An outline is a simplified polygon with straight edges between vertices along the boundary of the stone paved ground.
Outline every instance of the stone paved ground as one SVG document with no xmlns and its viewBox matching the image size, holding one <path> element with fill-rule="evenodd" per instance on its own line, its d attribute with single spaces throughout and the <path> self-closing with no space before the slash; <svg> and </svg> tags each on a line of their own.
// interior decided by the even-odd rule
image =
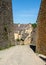
<svg viewBox="0 0 46 65">
<path fill-rule="evenodd" d="M 32 50 L 33 49 L 29 49 L 31 48 L 27 45 L 23 46 L 25 45 L 21 46 L 22 45 L 18 46 L 20 45 L 16 46 L 15 46 L 5 50 L 1 51 L 0 52 L 0 65 L 45 65 L 45 63 L 37 56 L 36 55 Z"/>
</svg>

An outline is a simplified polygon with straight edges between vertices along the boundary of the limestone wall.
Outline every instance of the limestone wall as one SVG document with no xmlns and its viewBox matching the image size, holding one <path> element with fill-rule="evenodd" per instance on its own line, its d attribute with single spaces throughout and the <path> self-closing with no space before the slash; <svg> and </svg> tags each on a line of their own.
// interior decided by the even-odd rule
<svg viewBox="0 0 46 65">
<path fill-rule="evenodd" d="M 39 13 L 37 23 L 38 21 L 38 25 L 37 34 L 37 47 L 36 45 L 37 49 L 38 52 L 46 55 L 46 0 L 41 0 L 41 5 Z"/>
<path fill-rule="evenodd" d="M 13 20 L 12 15 L 12 1 L 10 0 L 0 0 L 0 46 L 4 47 L 9 45 L 13 43 L 14 45 L 13 40 L 13 22 L 12 18 Z"/>
</svg>

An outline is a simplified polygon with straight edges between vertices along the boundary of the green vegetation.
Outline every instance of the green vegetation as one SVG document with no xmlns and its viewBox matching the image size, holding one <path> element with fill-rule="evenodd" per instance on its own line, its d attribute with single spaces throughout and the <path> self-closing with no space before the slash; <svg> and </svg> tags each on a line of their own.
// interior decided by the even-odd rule
<svg viewBox="0 0 46 65">
<path fill-rule="evenodd" d="M 14 46 L 16 45 L 12 45 L 10 44 L 4 47 L 1 47 L 0 45 L 0 50 L 8 49 L 9 48 Z"/>
<path fill-rule="evenodd" d="M 3 50 L 2 46 L 1 48 L 0 46 L 0 50 Z"/>
<path fill-rule="evenodd" d="M 34 28 L 38 27 L 37 26 L 37 23 L 33 23 L 32 26 Z"/>
<path fill-rule="evenodd" d="M 8 49 L 6 47 L 0 47 L 0 50 Z"/>
<path fill-rule="evenodd" d="M 16 41 L 20 42 L 18 41 L 25 41 L 22 39 L 17 39 Z"/>
<path fill-rule="evenodd" d="M 16 41 L 20 41 L 20 39 L 16 39 Z"/>
</svg>

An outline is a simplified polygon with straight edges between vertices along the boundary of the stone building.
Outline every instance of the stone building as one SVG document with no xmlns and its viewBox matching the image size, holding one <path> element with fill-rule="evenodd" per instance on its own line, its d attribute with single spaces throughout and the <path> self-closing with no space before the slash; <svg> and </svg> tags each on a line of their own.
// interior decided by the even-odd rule
<svg viewBox="0 0 46 65">
<path fill-rule="evenodd" d="M 6 47 L 10 45 L 14 45 L 14 41 L 13 30 L 13 23 L 12 10 L 12 0 L 0 0 L 0 47 Z"/>
<path fill-rule="evenodd" d="M 37 29 L 38 27 L 37 32 L 37 44 L 36 47 L 38 48 L 36 48 L 38 52 L 43 54 L 46 55 L 46 0 L 41 0 L 41 4 L 38 17 L 37 22 L 38 24 Z"/>
</svg>

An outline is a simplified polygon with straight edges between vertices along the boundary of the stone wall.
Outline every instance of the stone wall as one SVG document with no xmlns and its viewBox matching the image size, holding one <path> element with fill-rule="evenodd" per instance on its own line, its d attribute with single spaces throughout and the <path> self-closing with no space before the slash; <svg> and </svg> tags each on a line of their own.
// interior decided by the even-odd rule
<svg viewBox="0 0 46 65">
<path fill-rule="evenodd" d="M 46 55 L 46 0 L 41 0 L 41 5 L 39 13 L 37 23 L 38 21 L 38 24 L 37 28 L 38 26 L 37 33 L 37 47 L 36 45 L 37 49 L 38 52 L 43 54 Z"/>
<path fill-rule="evenodd" d="M 13 22 L 12 18 L 13 20 L 12 15 L 12 1 L 10 0 L 0 0 L 0 47 L 4 47 L 15 43 L 12 42 L 14 41 L 13 30 Z"/>
<path fill-rule="evenodd" d="M 37 27 L 35 28 L 33 28 L 31 35 L 31 41 L 32 45 L 33 45 L 37 46 L 36 45 L 37 34 Z"/>
</svg>

